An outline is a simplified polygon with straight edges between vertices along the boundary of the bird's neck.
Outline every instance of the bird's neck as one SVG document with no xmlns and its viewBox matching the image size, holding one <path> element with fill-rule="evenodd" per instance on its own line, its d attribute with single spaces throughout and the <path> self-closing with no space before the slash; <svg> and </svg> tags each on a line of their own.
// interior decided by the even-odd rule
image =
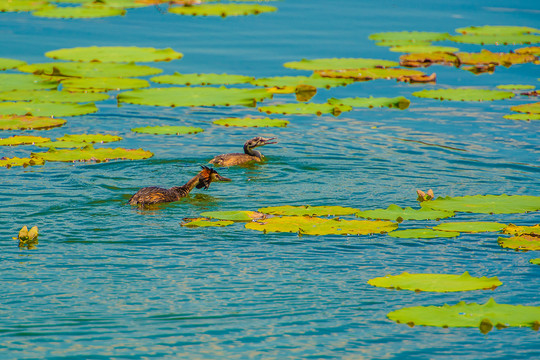
<svg viewBox="0 0 540 360">
<path fill-rule="evenodd" d="M 191 179 L 183 185 L 181 186 L 171 188 L 171 190 L 177 193 L 179 197 L 184 197 L 188 195 L 199 183 L 200 179 L 200 175 L 198 174 Z"/>
<path fill-rule="evenodd" d="M 263 157 L 262 153 L 249 147 L 245 145 L 244 146 L 244 153 L 248 155 L 258 157 L 256 158 L 262 159 Z"/>
</svg>

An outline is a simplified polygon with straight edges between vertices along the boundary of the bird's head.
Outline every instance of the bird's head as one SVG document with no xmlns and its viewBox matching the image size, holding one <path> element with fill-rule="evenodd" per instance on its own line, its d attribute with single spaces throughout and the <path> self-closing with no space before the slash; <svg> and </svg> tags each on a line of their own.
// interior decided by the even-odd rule
<svg viewBox="0 0 540 360">
<path fill-rule="evenodd" d="M 195 187 L 199 189 L 204 187 L 204 189 L 208 189 L 212 181 L 233 181 L 230 179 L 222 176 L 218 174 L 218 172 L 212 168 L 206 167 L 207 166 L 202 166 L 201 165 L 202 169 L 199 173 L 199 184 Z"/>
</svg>

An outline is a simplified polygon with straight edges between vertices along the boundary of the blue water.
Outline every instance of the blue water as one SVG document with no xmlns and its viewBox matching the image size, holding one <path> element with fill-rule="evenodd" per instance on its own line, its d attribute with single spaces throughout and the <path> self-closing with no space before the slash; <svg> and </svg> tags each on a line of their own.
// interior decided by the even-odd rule
<svg viewBox="0 0 540 360">
<path fill-rule="evenodd" d="M 251 129 L 213 126 L 212 121 L 219 117 L 258 115 L 255 108 L 164 108 L 116 104 L 115 98 L 98 103 L 98 113 L 68 118 L 65 126 L 46 131 L 28 131 L 24 133 L 56 138 L 68 133 L 112 133 L 125 138 L 114 147 L 145 148 L 156 155 L 148 160 L 99 163 L 55 163 L 25 168 L 0 168 L 0 359 L 407 359 L 531 359 L 540 356 L 539 333 L 529 328 L 506 328 L 483 335 L 477 328 L 409 327 L 386 319 L 387 312 L 408 306 L 454 304 L 460 301 L 483 303 L 492 297 L 499 303 L 540 306 L 539 283 L 540 268 L 529 263 L 539 252 L 516 252 L 498 247 L 496 233 L 464 234 L 454 239 L 396 239 L 385 235 L 355 236 L 303 236 L 285 233 L 264 234 L 245 229 L 241 223 L 223 228 L 189 229 L 181 226 L 182 219 L 210 210 L 251 210 L 274 205 L 343 205 L 369 210 L 394 204 L 417 207 L 415 190 L 433 188 L 437 196 L 492 194 L 540 195 L 540 156 L 539 123 L 503 119 L 513 105 L 537 101 L 523 96 L 496 102 L 446 102 L 412 97 L 411 93 L 424 88 L 451 86 L 475 86 L 493 89 L 498 84 L 538 84 L 539 65 L 527 64 L 497 68 L 493 75 L 476 75 L 452 67 L 433 66 L 424 71 L 437 73 L 437 85 L 410 85 L 386 79 L 319 91 L 312 101 L 323 102 L 330 97 L 405 96 L 412 101 L 408 110 L 360 109 L 338 116 L 275 116 L 290 120 L 288 128 Z M 80 46 L 134 45 L 172 48 L 185 54 L 182 60 L 154 64 L 165 73 L 232 73 L 257 77 L 310 74 L 282 67 L 282 63 L 306 58 L 361 57 L 395 60 L 400 56 L 368 40 L 369 33 L 407 30 L 453 32 L 455 28 L 473 25 L 515 25 L 539 27 L 540 4 L 529 1 L 407 1 L 327 1 L 287 0 L 273 3 L 279 12 L 238 18 L 200 18 L 163 14 L 154 8 L 130 9 L 124 17 L 90 20 L 41 19 L 25 13 L 0 13 L 0 56 L 32 62 L 48 62 L 43 54 L 50 50 Z M 188 199 L 145 212 L 125 205 L 130 196 L 145 185 L 169 187 L 183 184 L 216 154 L 240 151 L 245 140 L 258 135 L 279 137 L 279 143 L 262 149 L 268 160 L 265 164 L 220 170 L 232 183 L 214 183 L 207 192 L 195 190 Z M 368 279 L 406 271 L 497 276 L 504 284 L 493 291 L 434 293 L 388 290 L 367 285 Z M 187 125 L 204 127 L 204 133 L 179 137 L 134 134 L 130 128 L 157 125 Z M 540 223 L 537 213 L 502 215 L 457 214 L 455 221 L 493 221 L 531 225 Z M 39 245 L 33 250 L 20 250 L 12 238 L 23 225 L 40 227 Z M 0 156 L 21 156 L 40 149 L 29 146 L 0 149 Z M 435 226 L 438 221 L 406 222 L 400 228 Z M 266 104 L 294 101 L 292 95 L 277 95 Z M 521 46 L 485 46 L 492 51 L 507 51 Z M 457 44 L 462 51 L 480 51 L 481 46 Z M 21 133 L 2 131 L 1 138 Z"/>
</svg>

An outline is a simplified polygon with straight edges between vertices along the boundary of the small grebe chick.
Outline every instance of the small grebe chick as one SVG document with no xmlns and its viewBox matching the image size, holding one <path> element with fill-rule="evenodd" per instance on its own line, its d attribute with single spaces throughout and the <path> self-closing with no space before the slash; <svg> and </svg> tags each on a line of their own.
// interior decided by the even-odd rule
<svg viewBox="0 0 540 360">
<path fill-rule="evenodd" d="M 277 141 L 270 141 L 276 139 L 275 137 L 272 138 L 256 137 L 245 142 L 244 147 L 244 153 L 233 153 L 218 155 L 208 162 L 218 166 L 231 166 L 244 164 L 252 161 L 261 162 L 264 157 L 260 152 L 254 149 L 257 147 L 277 143 Z"/>
<path fill-rule="evenodd" d="M 148 205 L 160 203 L 177 201 L 184 197 L 186 197 L 195 187 L 199 189 L 201 188 L 208 189 L 212 181 L 231 181 L 231 179 L 220 176 L 215 170 L 202 165 L 202 170 L 194 177 L 187 182 L 186 184 L 168 189 L 157 187 L 146 187 L 141 189 L 129 199 L 129 204 L 134 205 Z"/>
</svg>

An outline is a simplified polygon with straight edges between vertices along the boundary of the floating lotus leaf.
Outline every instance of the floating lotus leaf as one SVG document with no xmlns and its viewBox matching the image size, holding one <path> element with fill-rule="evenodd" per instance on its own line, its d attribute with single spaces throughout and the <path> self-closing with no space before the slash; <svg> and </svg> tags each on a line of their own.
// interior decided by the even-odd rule
<svg viewBox="0 0 540 360">
<path fill-rule="evenodd" d="M 523 251 L 536 250 L 536 251 L 540 250 L 540 236 L 524 235 L 516 236 L 510 238 L 498 237 L 498 243 L 501 247 L 513 249 L 517 251 Z"/>
<path fill-rule="evenodd" d="M 277 11 L 277 7 L 256 4 L 252 5 L 236 4 L 204 4 L 202 5 L 185 6 L 175 7 L 170 7 L 168 11 L 175 14 L 181 15 L 204 16 L 219 16 L 223 17 L 232 16 L 256 15 L 262 13 L 274 12 Z"/>
<path fill-rule="evenodd" d="M 322 58 L 320 59 L 315 59 L 311 60 L 303 59 L 301 61 L 289 62 L 285 63 L 283 67 L 301 70 L 331 70 L 354 69 L 359 69 L 380 67 L 384 68 L 398 66 L 398 62 L 376 59 L 352 58 Z"/>
<path fill-rule="evenodd" d="M 382 107 L 386 107 L 398 109 L 406 109 L 410 106 L 410 101 L 404 97 L 400 96 L 401 97 L 390 98 L 380 97 L 376 98 L 372 97 L 366 98 L 358 98 L 360 97 L 338 99 L 332 98 L 328 100 L 328 103 L 332 105 L 339 105 L 341 106 L 346 105 L 354 107 L 363 107 L 367 108 Z"/>
<path fill-rule="evenodd" d="M 174 75 L 165 75 L 153 77 L 152 76 L 151 81 L 163 84 L 184 85 L 222 85 L 239 84 L 248 83 L 255 78 L 241 75 L 217 74 L 181 74 L 176 72 Z"/>
<path fill-rule="evenodd" d="M 119 9 L 106 6 L 85 6 L 75 7 L 71 6 L 67 7 L 58 7 L 50 5 L 49 6 L 43 7 L 33 12 L 33 16 L 52 18 L 100 18 L 107 17 L 125 15 L 125 9 Z"/>
<path fill-rule="evenodd" d="M 226 126 L 249 127 L 286 127 L 290 122 L 286 120 L 279 119 L 263 118 L 256 118 L 246 117 L 244 118 L 226 118 L 220 119 L 213 121 L 214 124 Z"/>
<path fill-rule="evenodd" d="M 514 111 L 523 113 L 536 114 L 540 114 L 540 102 L 536 102 L 538 103 L 524 104 L 511 107 L 511 110 Z"/>
<path fill-rule="evenodd" d="M 449 292 L 494 289 L 502 284 L 497 277 L 486 278 L 485 276 L 480 278 L 471 276 L 467 271 L 461 275 L 441 274 L 412 274 L 404 272 L 400 275 L 387 275 L 383 277 L 374 278 L 369 280 L 368 284 L 378 287 L 403 290 L 441 292 Z"/>
<path fill-rule="evenodd" d="M 502 85 L 498 85 L 497 88 L 503 90 L 530 90 L 535 88 L 535 86 L 534 85 L 516 84 L 504 84 Z"/>
<path fill-rule="evenodd" d="M 464 35 L 452 36 L 449 40 L 460 43 L 472 44 L 485 45 L 506 45 L 529 44 L 540 43 L 540 35 L 526 34 L 516 34 L 514 35 Z"/>
<path fill-rule="evenodd" d="M 223 220 L 236 221 L 248 221 L 264 219 L 265 215 L 259 212 L 253 211 L 210 211 L 201 213 L 201 217 L 202 216 L 215 219 Z"/>
<path fill-rule="evenodd" d="M 23 65 L 27 63 L 25 62 L 20 60 L 5 58 L 0 58 L 0 70 L 12 69 Z M 1 4 L 0 6 L 1 8 Z"/>
<path fill-rule="evenodd" d="M 62 80 L 61 85 L 68 90 L 95 90 L 102 91 L 117 90 L 134 89 L 148 87 L 150 86 L 148 82 L 142 79 L 126 78 L 93 77 L 95 78 L 69 78 Z"/>
<path fill-rule="evenodd" d="M 259 212 L 266 214 L 278 215 L 297 216 L 325 216 L 336 215 L 334 216 L 350 215 L 358 212 L 359 210 L 355 208 L 338 206 L 310 206 L 306 205 L 302 206 L 297 206 L 283 205 L 285 206 L 267 207 L 258 209 Z"/>
<path fill-rule="evenodd" d="M 94 62 L 105 62 L 122 63 L 141 62 L 170 61 L 176 59 L 180 59 L 183 55 L 169 48 L 162 49 L 148 48 L 150 47 L 120 46 L 102 47 L 96 46 L 89 47 L 81 47 L 62 49 L 46 52 L 45 56 L 56 59 L 73 61 Z"/>
<path fill-rule="evenodd" d="M 510 66 L 514 64 L 520 64 L 532 62 L 536 61 L 536 56 L 528 54 L 504 53 L 494 53 L 488 50 L 484 49 L 479 53 L 472 53 L 462 52 L 455 54 L 458 58 L 461 64 L 476 65 L 497 65 Z"/>
<path fill-rule="evenodd" d="M 130 129 L 133 131 L 139 133 L 166 135 L 192 134 L 199 133 L 204 131 L 203 129 L 198 127 L 180 126 L 155 126 L 151 127 L 143 127 Z"/>
<path fill-rule="evenodd" d="M 136 90 L 119 94 L 118 101 L 128 103 L 144 105 L 165 106 L 232 106 L 236 105 L 251 106 L 255 106 L 256 102 L 273 96 L 264 89 L 237 89 L 205 87 L 195 88 L 156 88 L 141 90 Z"/>
<path fill-rule="evenodd" d="M 394 230 L 398 225 L 387 221 L 370 221 L 327 219 L 315 217 L 289 216 L 279 217 L 269 218 L 259 222 L 252 222 L 245 225 L 246 228 L 265 232 L 289 232 L 310 235 L 325 235 L 329 234 L 352 235 L 364 235 L 376 233 L 385 233 Z"/>
<path fill-rule="evenodd" d="M 451 53 L 459 51 L 459 49 L 455 47 L 444 46 L 424 45 L 408 45 L 392 46 L 389 50 L 393 52 L 414 53 L 427 53 L 446 52 Z"/>
<path fill-rule="evenodd" d="M 475 35 L 508 35 L 521 34 L 536 33 L 540 33 L 540 30 L 535 28 L 522 26 L 497 26 L 487 25 L 485 26 L 472 26 L 468 27 L 458 28 L 455 31 L 462 34 Z"/>
<path fill-rule="evenodd" d="M 29 116 L 7 115 L 0 115 L 0 130 L 13 130 L 36 129 L 47 129 L 64 125 L 66 122 L 66 120 L 55 118 L 36 116 Z"/>
<path fill-rule="evenodd" d="M 422 42 L 428 42 L 448 40 L 451 36 L 447 33 L 433 32 L 409 31 L 402 31 L 400 32 L 384 32 L 371 34 L 369 37 L 370 40 L 378 41 L 383 43 L 389 41 L 397 41 L 413 43 Z"/>
<path fill-rule="evenodd" d="M 133 149 L 115 148 L 117 149 L 107 148 L 102 148 L 94 149 L 91 145 L 87 145 L 85 148 L 72 150 L 57 150 L 53 148 L 49 149 L 49 151 L 45 152 L 32 153 L 32 156 L 48 161 L 74 162 L 79 161 L 95 161 L 99 162 L 103 161 L 107 161 L 115 159 L 123 159 L 134 160 L 145 159 L 154 155 L 150 152 L 145 150 L 139 149 L 137 150 Z"/>
<path fill-rule="evenodd" d="M 514 93 L 506 91 L 502 91 L 483 89 L 459 88 L 452 88 L 448 89 L 424 90 L 416 92 L 412 92 L 414 96 L 422 98 L 428 98 L 453 101 L 489 101 L 507 99 L 514 97 Z"/>
<path fill-rule="evenodd" d="M 161 73 L 161 69 L 144 65 L 111 63 L 91 62 L 52 62 L 50 63 L 39 63 L 20 66 L 18 70 L 39 75 L 78 77 L 132 77 L 154 75 Z"/>
<path fill-rule="evenodd" d="M 186 222 L 181 224 L 181 226 L 190 227 L 222 227 L 234 224 L 234 221 L 220 220 L 215 221 L 211 221 L 203 219 L 196 219 L 198 220 L 194 220 Z"/>
<path fill-rule="evenodd" d="M 341 106 L 333 105 L 326 103 L 292 103 L 288 104 L 283 104 L 266 106 L 258 107 L 259 111 L 264 112 L 268 114 L 276 113 L 281 114 L 315 114 L 319 116 L 323 114 L 331 114 L 335 116 L 339 116 L 342 112 L 351 111 L 353 107 L 349 106 Z"/>
<path fill-rule="evenodd" d="M 540 113 L 536 114 L 528 114 L 525 113 L 521 114 L 516 114 L 504 115 L 503 118 L 513 120 L 520 120 L 527 121 L 536 120 L 540 120 Z"/>
<path fill-rule="evenodd" d="M 45 137 L 33 136 L 20 136 L 16 135 L 18 136 L 12 136 L 8 138 L 0 138 L 0 146 L 12 146 L 30 144 L 47 142 L 51 140 L 50 139 Z"/>
<path fill-rule="evenodd" d="M 539 224 L 532 226 L 517 226 L 513 224 L 509 224 L 508 226 L 503 229 L 503 232 L 507 234 L 518 235 L 524 235 L 522 234 L 540 236 L 540 224 Z"/>
<path fill-rule="evenodd" d="M 456 237 L 461 234 L 458 232 L 445 231 L 429 229 L 408 229 L 406 230 L 400 230 L 389 233 L 389 236 L 399 238 L 420 238 L 424 239 L 439 238 L 445 238 Z"/>
<path fill-rule="evenodd" d="M 14 90 L 16 91 L 0 92 L 0 100 L 15 101 L 29 101 L 61 103 L 77 103 L 101 101 L 109 98 L 109 95 L 98 93 L 73 93 L 65 91 L 49 90 Z"/>
<path fill-rule="evenodd" d="M 471 196 L 438 198 L 434 200 L 422 203 L 421 206 L 424 207 L 439 210 L 476 213 L 501 214 L 510 213 L 521 213 L 540 210 L 540 196 L 510 195 L 479 195 Z"/>
<path fill-rule="evenodd" d="M 60 148 L 64 149 L 69 148 L 81 148 L 87 146 L 88 144 L 83 142 L 69 141 L 52 141 L 48 142 L 34 144 L 39 147 L 56 148 L 56 149 Z"/>
<path fill-rule="evenodd" d="M 380 46 L 384 46 L 389 48 L 393 47 L 404 46 L 412 45 L 419 46 L 430 46 L 433 44 L 432 43 L 428 41 L 424 41 L 414 42 L 403 40 L 387 40 L 389 41 L 380 42 L 376 42 L 375 45 Z"/>
<path fill-rule="evenodd" d="M 494 326 L 499 329 L 511 326 L 516 327 L 529 326 L 537 329 L 540 324 L 540 307 L 536 306 L 511 305 L 507 304 L 498 304 L 491 298 L 484 304 L 459 302 L 458 304 L 450 306 L 446 304 L 442 306 L 419 306 L 404 308 L 391 312 L 387 314 L 388 318 L 399 323 L 405 323 L 411 326 L 418 325 L 442 327 L 479 327 L 483 333 L 489 332 Z"/>
<path fill-rule="evenodd" d="M 318 76 L 306 77 L 308 76 L 277 76 L 275 77 L 261 78 L 251 81 L 252 84 L 257 86 L 272 87 L 291 87 L 294 89 L 301 85 L 307 85 L 319 88 L 328 88 L 339 86 L 344 86 L 353 83 L 353 79 L 337 79 L 325 78 Z"/>
<path fill-rule="evenodd" d="M 97 107 L 92 103 L 85 104 L 65 103 L 40 102 L 34 101 L 28 102 L 24 101 L 20 101 L 16 102 L 0 102 L 0 114 L 9 115 L 26 115 L 59 117 L 62 116 L 73 116 L 93 113 L 98 111 Z"/>
<path fill-rule="evenodd" d="M 24 158 L 12 157 L 14 158 L 1 157 L 0 160 L 0 167 L 5 167 L 9 168 L 15 166 L 22 166 L 24 167 L 36 165 L 42 165 L 44 164 L 44 160 L 39 158 L 31 157 L 33 158 Z"/>
<path fill-rule="evenodd" d="M 0 2 L 0 12 L 14 12 L 31 11 L 39 9 L 43 7 L 49 3 L 45 0 L 12 0 L 10 1 L 4 1 Z"/>
<path fill-rule="evenodd" d="M 450 65 L 459 66 L 459 61 L 456 55 L 444 52 L 434 52 L 432 53 L 416 53 L 408 54 L 400 56 L 400 65 L 410 67 L 426 67 L 435 64 Z"/>
<path fill-rule="evenodd" d="M 455 215 L 454 212 L 438 210 L 433 210 L 425 208 L 415 209 L 410 207 L 404 208 L 394 204 L 392 204 L 386 209 L 381 209 L 361 211 L 357 212 L 355 216 L 370 219 L 376 219 L 391 220 L 400 222 L 404 220 L 419 220 L 438 219 L 451 217 Z"/>
<path fill-rule="evenodd" d="M 87 143 L 105 143 L 114 142 L 122 140 L 122 137 L 114 135 L 106 134 L 68 134 L 55 140 L 62 141 L 84 142 Z"/>
<path fill-rule="evenodd" d="M 38 76 L 26 74 L 0 74 L 0 91 L 25 90 L 55 89 L 58 85 L 57 81 L 52 81 L 46 80 Z"/>
<path fill-rule="evenodd" d="M 442 223 L 432 228 L 436 230 L 449 231 L 454 231 L 467 233 L 488 232 L 495 232 L 500 231 L 506 227 L 506 224 L 504 224 L 493 222 L 450 222 L 446 223 Z"/>
<path fill-rule="evenodd" d="M 419 70 L 390 68 L 374 68 L 372 69 L 341 70 L 332 70 L 316 71 L 317 74 L 323 77 L 338 78 L 346 78 L 353 79 L 356 81 L 367 81 L 377 79 L 398 79 L 406 77 L 421 76 L 425 76 L 426 74 Z"/>
<path fill-rule="evenodd" d="M 515 53 L 524 54 L 530 54 L 538 56 L 540 56 L 540 46 L 528 46 L 530 47 L 526 47 L 517 49 L 514 50 Z"/>
<path fill-rule="evenodd" d="M 532 259 L 529 261 L 531 264 L 540 265 L 540 258 L 535 258 L 537 259 Z"/>
</svg>

